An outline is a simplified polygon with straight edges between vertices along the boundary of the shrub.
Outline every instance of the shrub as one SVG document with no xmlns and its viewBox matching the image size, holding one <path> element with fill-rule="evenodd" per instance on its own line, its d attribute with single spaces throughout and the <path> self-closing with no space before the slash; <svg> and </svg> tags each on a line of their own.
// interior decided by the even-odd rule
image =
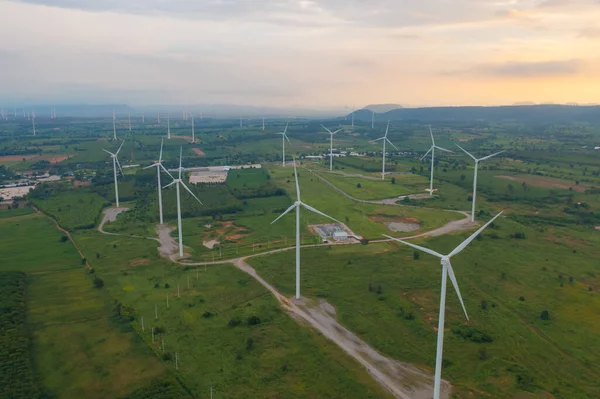
<svg viewBox="0 0 600 399">
<path fill-rule="evenodd" d="M 228 327 L 232 328 L 237 326 L 241 324 L 241 319 L 236 317 L 236 318 L 231 319 L 228 323 Z"/>
<path fill-rule="evenodd" d="M 61 236 L 60 241 L 60 242 L 64 242 L 63 243 L 67 241 L 68 241 L 68 236 L 65 235 Z"/>
<path fill-rule="evenodd" d="M 550 316 L 549 311 L 546 310 L 542 311 L 542 312 L 540 316 L 542 320 L 549 320 L 550 318 Z"/>
<path fill-rule="evenodd" d="M 258 325 L 262 322 L 261 321 L 259 317 L 255 316 L 252 316 L 247 319 L 247 323 L 249 326 Z"/>
<path fill-rule="evenodd" d="M 488 343 L 493 342 L 493 338 L 477 327 L 471 326 L 462 325 L 462 326 L 455 327 L 451 330 L 458 336 L 466 340 L 477 343 Z"/>
<path fill-rule="evenodd" d="M 419 260 L 420 258 L 420 253 L 418 251 L 414 251 L 413 254 L 413 260 Z"/>
<path fill-rule="evenodd" d="M 215 315 L 211 313 L 212 312 L 207 311 L 203 313 L 202 316 L 204 318 L 209 318 Z"/>
<path fill-rule="evenodd" d="M 94 287 L 99 289 L 104 287 L 104 282 L 101 278 L 96 276 L 94 280 Z"/>
<path fill-rule="evenodd" d="M 525 301 L 525 300 L 524 296 L 520 296 L 519 299 L 521 301 Z"/>
</svg>

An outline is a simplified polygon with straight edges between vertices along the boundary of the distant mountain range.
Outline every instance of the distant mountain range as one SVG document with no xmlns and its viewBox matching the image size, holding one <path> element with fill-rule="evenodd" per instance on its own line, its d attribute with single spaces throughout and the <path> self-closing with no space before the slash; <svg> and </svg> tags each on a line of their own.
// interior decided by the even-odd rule
<svg viewBox="0 0 600 399">
<path fill-rule="evenodd" d="M 428 122 L 456 122 L 481 121 L 512 121 L 538 123 L 557 123 L 590 122 L 600 123 L 600 106 L 546 105 L 526 105 L 514 106 L 499 106 L 485 107 L 481 106 L 447 107 L 409 108 L 397 109 L 375 115 L 377 120 L 398 120 Z M 363 109 L 355 112 L 355 119 L 367 121 L 371 121 L 372 111 Z"/>
<path fill-rule="evenodd" d="M 372 111 L 376 113 L 383 113 L 398 109 L 405 108 L 401 105 L 397 104 L 372 104 L 364 107 L 364 109 L 366 109 Z"/>
</svg>

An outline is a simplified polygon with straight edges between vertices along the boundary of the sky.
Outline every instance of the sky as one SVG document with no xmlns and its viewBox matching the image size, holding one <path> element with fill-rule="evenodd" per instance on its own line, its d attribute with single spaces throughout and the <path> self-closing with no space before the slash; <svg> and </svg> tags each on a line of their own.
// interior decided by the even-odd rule
<svg viewBox="0 0 600 399">
<path fill-rule="evenodd" d="M 600 103 L 600 0 L 186 0 L 0 0 L 0 77 L 0 102 L 6 105 L 24 102 L 151 105 L 158 104 L 227 104 L 314 108 L 341 107 L 358 108 L 371 103 L 394 103 L 411 106 L 512 104 L 516 102 Z"/>
</svg>

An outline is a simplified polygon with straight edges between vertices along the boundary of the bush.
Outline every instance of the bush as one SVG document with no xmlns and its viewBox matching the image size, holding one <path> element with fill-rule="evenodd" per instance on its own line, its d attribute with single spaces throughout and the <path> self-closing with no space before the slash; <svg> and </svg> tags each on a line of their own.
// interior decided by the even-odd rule
<svg viewBox="0 0 600 399">
<path fill-rule="evenodd" d="M 464 325 L 462 326 L 454 327 L 451 331 L 458 336 L 466 340 L 477 343 L 488 343 L 493 342 L 493 338 L 479 328 L 472 326 L 468 326 Z"/>
<path fill-rule="evenodd" d="M 95 288 L 97 288 L 99 289 L 104 287 L 104 282 L 100 277 L 96 276 L 93 283 Z"/>
<path fill-rule="evenodd" d="M 213 316 L 214 316 L 214 314 L 208 311 L 207 311 L 202 314 L 203 319 L 204 318 L 209 318 Z"/>
<path fill-rule="evenodd" d="M 64 242 L 68 241 L 68 236 L 64 235 L 62 237 L 61 235 L 60 242 L 64 243 Z"/>
<path fill-rule="evenodd" d="M 241 319 L 236 317 L 236 318 L 231 319 L 228 323 L 228 327 L 233 328 L 241 324 Z"/>
<path fill-rule="evenodd" d="M 546 310 L 544 310 L 541 314 L 540 316 L 542 320 L 548 320 L 550 319 L 550 315 L 548 311 Z"/>
<path fill-rule="evenodd" d="M 365 238 L 362 238 L 360 241 L 361 244 L 363 245 L 367 245 L 369 244 L 369 240 Z"/>
<path fill-rule="evenodd" d="M 255 316 L 252 316 L 247 319 L 247 323 L 249 326 L 258 325 L 262 322 L 261 321 L 259 317 Z"/>
<path fill-rule="evenodd" d="M 413 254 L 413 260 L 419 260 L 420 258 L 420 253 L 418 251 L 414 251 Z"/>
<path fill-rule="evenodd" d="M 520 296 L 519 299 L 521 301 L 525 301 L 525 300 L 524 296 Z"/>
</svg>

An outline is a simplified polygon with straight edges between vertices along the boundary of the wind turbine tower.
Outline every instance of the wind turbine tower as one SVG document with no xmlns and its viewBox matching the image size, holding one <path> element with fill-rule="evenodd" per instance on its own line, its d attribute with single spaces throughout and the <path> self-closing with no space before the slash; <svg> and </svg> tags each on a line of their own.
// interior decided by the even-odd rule
<svg viewBox="0 0 600 399">
<path fill-rule="evenodd" d="M 114 136 L 113 139 L 115 140 L 117 139 L 116 134 L 116 121 L 115 112 L 113 108 L 113 132 Z"/>
<path fill-rule="evenodd" d="M 265 128 L 265 119 L 263 116 L 262 121 L 262 129 L 264 132 Z"/>
<path fill-rule="evenodd" d="M 374 129 L 375 113 L 376 112 L 372 111 L 372 129 Z"/>
<path fill-rule="evenodd" d="M 446 152 L 450 152 L 451 153 L 452 151 L 443 148 L 436 145 L 435 142 L 433 134 L 431 128 L 431 126 L 429 126 L 430 133 L 432 141 L 432 145 L 425 155 L 421 158 L 421 160 L 423 159 L 431 152 L 432 159 L 431 164 L 431 168 L 430 187 L 429 191 L 431 197 L 433 194 L 433 185 L 434 165 L 435 149 L 438 149 Z"/>
<path fill-rule="evenodd" d="M 375 140 L 376 141 L 380 141 L 380 139 L 383 143 L 383 147 L 382 154 L 383 154 L 382 161 L 382 180 L 386 179 L 385 178 L 385 170 L 386 150 L 386 142 L 393 146 L 396 150 L 398 150 L 396 146 L 387 138 L 389 130 L 390 121 L 388 121 L 386 131 L 384 136 L 380 138 Z"/>
<path fill-rule="evenodd" d="M 330 135 L 330 171 L 332 171 L 333 150 L 333 135 L 344 129 L 342 128 L 338 129 L 337 131 L 333 132 L 327 128 L 323 125 L 321 125 Z"/>
<path fill-rule="evenodd" d="M 355 110 L 354 109 L 354 104 L 352 107 L 351 118 L 352 118 L 351 125 L 353 128 L 354 126 L 354 114 Z"/>
<path fill-rule="evenodd" d="M 170 124 L 170 117 L 168 114 L 167 116 L 168 131 L 167 134 L 168 132 L 167 138 L 170 139 L 171 139 Z"/>
<path fill-rule="evenodd" d="M 191 114 L 192 136 L 192 143 L 195 143 L 195 118 L 193 113 Z"/>
<path fill-rule="evenodd" d="M 474 222 L 476 203 L 477 182 L 478 168 L 479 162 L 483 161 L 505 152 L 504 150 L 478 159 L 461 147 L 460 145 L 456 144 L 459 148 L 473 159 L 475 163 L 474 170 L 473 196 L 472 197 L 472 208 L 471 221 Z"/>
<path fill-rule="evenodd" d="M 164 138 L 161 138 L 161 145 L 159 158 L 158 162 L 155 163 L 143 169 L 155 167 L 157 168 L 157 182 L 159 210 L 159 214 L 160 224 L 163 225 L 163 210 L 162 197 L 161 174 L 161 169 L 165 171 L 170 177 L 174 179 L 172 175 L 168 171 L 162 164 L 163 144 Z"/>
<path fill-rule="evenodd" d="M 128 119 L 129 129 L 130 133 L 132 131 L 131 122 L 131 114 L 129 111 L 128 115 Z"/>
<path fill-rule="evenodd" d="M 182 179 L 182 174 L 183 170 L 182 163 L 182 147 L 180 147 L 180 162 L 178 170 L 178 178 L 173 178 L 173 181 L 163 188 L 166 188 L 172 185 L 176 186 L 177 211 L 178 215 L 178 224 L 179 246 L 179 256 L 183 258 L 183 238 L 182 231 L 181 210 L 180 187 L 181 186 L 186 190 L 201 204 L 203 204 L 192 191 L 185 184 Z"/>
<path fill-rule="evenodd" d="M 297 201 L 270 224 L 272 224 L 276 222 L 285 215 L 295 209 L 296 211 L 296 299 L 300 298 L 300 223 L 300 209 L 303 207 L 310 211 L 339 223 L 341 222 L 302 202 L 300 196 L 300 192 L 295 158 L 293 159 L 294 165 L 294 171 L 297 197 Z"/>
<path fill-rule="evenodd" d="M 36 136 L 36 132 L 35 119 L 35 113 L 36 112 L 32 111 L 32 117 L 31 121 L 32 119 L 33 131 L 33 135 Z"/>
<path fill-rule="evenodd" d="M 123 172 L 120 164 L 117 157 L 124 143 L 124 140 L 121 145 L 115 153 L 112 153 L 104 149 L 102 150 L 104 151 L 110 155 L 113 161 L 114 182 L 115 188 L 116 207 L 118 208 L 119 206 L 118 183 L 117 174 L 117 165 L 123 176 Z"/>
<path fill-rule="evenodd" d="M 446 297 L 447 279 L 449 276 L 457 294 L 467 320 L 469 320 L 468 316 L 457 282 L 450 260 L 455 255 L 456 255 L 466 248 L 480 233 L 500 216 L 504 212 L 501 212 L 493 218 L 447 255 L 443 255 L 430 249 L 413 244 L 385 235 L 384 236 L 390 239 L 440 258 L 442 269 L 442 275 L 439 318 L 438 323 L 438 328 L 436 362 L 434 384 L 434 399 L 440 399 L 440 392 L 443 348 L 444 338 L 445 316 L 445 305 Z"/>
<path fill-rule="evenodd" d="M 291 143 L 286 133 L 288 128 L 289 122 L 288 122 L 283 132 L 277 133 L 278 134 L 282 135 L 282 166 L 285 167 L 285 140 L 287 139 L 290 144 L 292 144 Z"/>
</svg>

